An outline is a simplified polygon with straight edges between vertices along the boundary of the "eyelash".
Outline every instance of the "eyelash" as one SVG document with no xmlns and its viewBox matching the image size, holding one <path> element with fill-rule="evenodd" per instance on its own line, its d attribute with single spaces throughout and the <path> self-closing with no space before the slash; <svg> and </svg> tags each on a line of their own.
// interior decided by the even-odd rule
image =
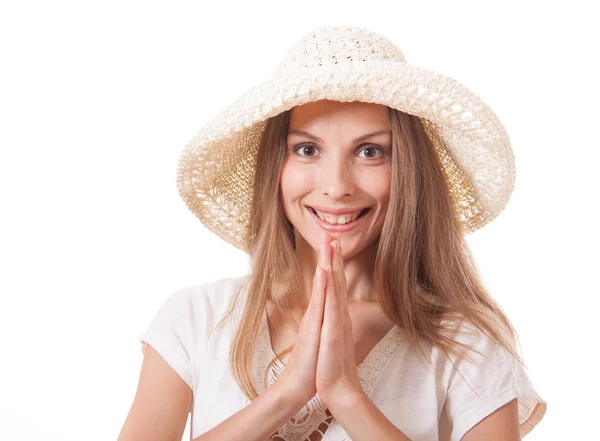
<svg viewBox="0 0 600 441">
<path fill-rule="evenodd" d="M 380 158 L 385 156 L 385 150 L 381 147 L 375 144 L 368 144 L 361 147 L 361 151 L 367 148 L 373 148 L 381 153 L 381 154 Z M 292 151 L 294 153 L 298 152 L 301 148 L 309 147 L 316 148 L 315 146 L 309 143 L 303 143 L 294 147 Z M 297 155 L 306 158 L 310 158 L 314 156 Z M 372 158 L 365 158 L 368 159 L 374 160 L 378 158 L 376 157 Z"/>
</svg>

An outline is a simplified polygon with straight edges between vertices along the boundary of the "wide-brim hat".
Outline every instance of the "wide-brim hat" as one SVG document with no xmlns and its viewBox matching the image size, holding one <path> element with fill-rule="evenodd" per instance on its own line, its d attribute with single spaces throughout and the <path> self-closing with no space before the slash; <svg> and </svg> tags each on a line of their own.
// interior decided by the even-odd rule
<svg viewBox="0 0 600 441">
<path fill-rule="evenodd" d="M 463 225 L 466 234 L 476 231 L 496 218 L 506 206 L 514 189 L 515 175 L 514 157 L 506 130 L 496 115 L 477 95 L 455 80 L 436 72 L 408 64 L 402 52 L 386 37 L 360 27 L 322 27 L 304 36 L 293 46 L 270 78 L 243 94 L 206 124 L 185 146 L 179 160 L 177 174 L 177 189 L 191 212 L 211 231 L 227 242 L 248 253 L 250 234 L 248 227 L 258 147 L 267 119 L 299 105 L 324 99 L 346 102 L 357 101 L 382 104 L 419 117 L 441 160 L 456 209 L 456 216 Z"/>
</svg>

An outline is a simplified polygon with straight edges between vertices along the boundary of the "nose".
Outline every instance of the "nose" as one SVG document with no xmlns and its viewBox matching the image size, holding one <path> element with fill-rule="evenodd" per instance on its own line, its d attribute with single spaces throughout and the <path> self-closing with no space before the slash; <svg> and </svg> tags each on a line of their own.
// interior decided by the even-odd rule
<svg viewBox="0 0 600 441">
<path fill-rule="evenodd" d="M 353 171 L 345 161 L 342 155 L 333 153 L 325 156 L 321 163 L 321 168 L 319 171 L 319 186 L 323 195 L 327 195 L 333 199 L 339 199 L 346 195 L 350 195 L 354 192 Z"/>
</svg>

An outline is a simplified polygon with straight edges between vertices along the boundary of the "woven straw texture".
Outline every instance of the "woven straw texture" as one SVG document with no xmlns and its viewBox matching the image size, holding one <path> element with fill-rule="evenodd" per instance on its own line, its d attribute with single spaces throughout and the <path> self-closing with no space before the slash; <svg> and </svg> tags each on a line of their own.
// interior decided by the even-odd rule
<svg viewBox="0 0 600 441">
<path fill-rule="evenodd" d="M 514 157 L 507 132 L 496 115 L 477 95 L 455 80 L 433 71 L 407 64 L 403 53 L 387 38 L 363 28 L 353 27 L 324 27 L 307 34 L 293 46 L 270 78 L 242 95 L 232 104 L 209 121 L 184 148 L 179 160 L 177 174 L 177 188 L 187 207 L 210 230 L 227 242 L 248 253 L 250 206 L 258 146 L 268 118 L 299 105 L 324 99 L 346 102 L 358 101 L 382 104 L 419 117 L 441 160 L 456 209 L 456 214 L 468 234 L 480 229 L 498 216 L 506 206 L 513 191 L 515 179 Z"/>
</svg>

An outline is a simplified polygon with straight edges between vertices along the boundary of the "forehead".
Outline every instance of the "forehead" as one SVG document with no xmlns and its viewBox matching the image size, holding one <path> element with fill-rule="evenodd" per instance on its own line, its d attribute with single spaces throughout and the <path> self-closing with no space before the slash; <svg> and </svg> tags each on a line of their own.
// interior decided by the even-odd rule
<svg viewBox="0 0 600 441">
<path fill-rule="evenodd" d="M 388 108 L 384 105 L 354 101 L 355 102 L 343 102 L 328 100 L 320 100 L 292 108 L 290 112 L 289 129 L 310 129 L 317 130 L 335 125 L 357 126 L 361 128 L 381 128 L 388 127 L 389 123 Z"/>
</svg>

